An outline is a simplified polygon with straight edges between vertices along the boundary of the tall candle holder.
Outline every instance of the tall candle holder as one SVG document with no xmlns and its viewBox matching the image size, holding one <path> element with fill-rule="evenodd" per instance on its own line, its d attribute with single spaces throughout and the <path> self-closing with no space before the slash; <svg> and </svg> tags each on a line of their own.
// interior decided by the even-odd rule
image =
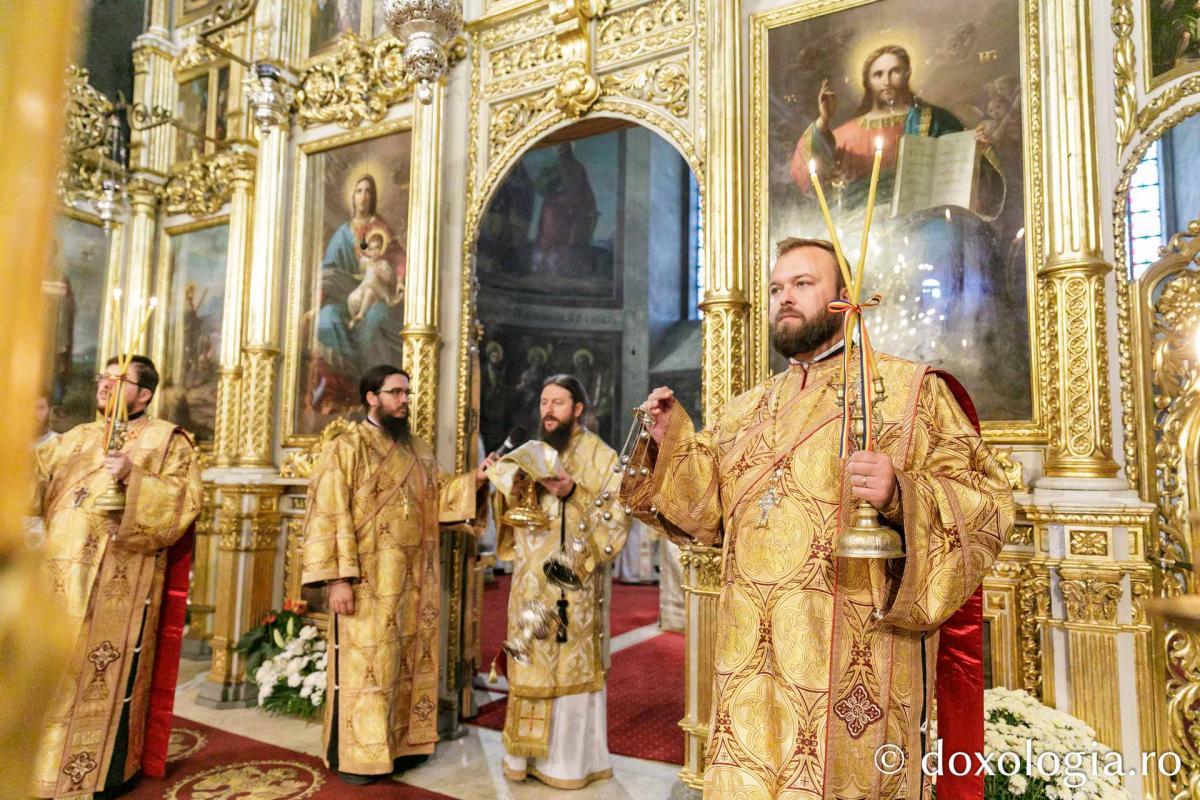
<svg viewBox="0 0 1200 800">
<path fill-rule="evenodd" d="M 874 444 L 874 406 L 885 398 L 886 391 L 869 338 L 863 312 L 867 308 L 877 306 L 880 301 L 878 294 L 866 302 L 860 300 L 883 149 L 882 137 L 875 139 L 875 151 L 859 255 L 855 271 L 851 273 L 818 176 L 815 161 L 810 161 L 810 176 L 827 229 L 841 276 L 850 296 L 849 302 L 840 300 L 830 304 L 829 311 L 843 314 L 843 339 L 842 380 L 838 390 L 838 398 L 844 408 L 840 456 L 847 454 L 855 426 L 861 431 L 860 448 L 871 452 Z M 865 500 L 859 500 L 850 522 L 840 535 L 835 548 L 836 556 L 851 558 L 898 558 L 904 555 L 903 544 L 898 533 L 880 523 L 877 510 Z M 858 335 L 858 393 L 860 414 L 854 415 L 851 394 L 850 345 L 856 328 Z"/>
<path fill-rule="evenodd" d="M 144 334 L 157 303 L 157 298 L 151 297 L 143 311 L 139 327 L 136 332 L 128 339 L 124 348 L 117 348 L 117 375 L 100 379 L 113 380 L 113 386 L 109 393 L 104 413 L 105 427 L 103 445 L 105 454 L 118 452 L 125 444 L 129 417 L 124 388 L 132 361 L 134 347 Z M 117 479 L 110 477 L 109 486 L 93 501 L 93 509 L 105 513 L 123 513 L 126 506 L 126 496 L 124 488 Z M 114 343 L 119 342 L 120 335 L 117 329 L 123 318 L 121 311 L 122 291 L 117 287 L 112 296 Z"/>
</svg>

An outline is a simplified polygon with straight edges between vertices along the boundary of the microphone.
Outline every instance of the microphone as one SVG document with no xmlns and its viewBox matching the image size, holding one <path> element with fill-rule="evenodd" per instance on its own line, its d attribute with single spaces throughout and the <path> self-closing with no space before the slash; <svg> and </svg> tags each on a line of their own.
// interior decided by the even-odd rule
<svg viewBox="0 0 1200 800">
<path fill-rule="evenodd" d="M 509 433 L 507 437 L 495 453 L 496 457 L 500 457 L 526 442 L 528 438 L 528 430 L 523 426 L 515 426 Z"/>
</svg>

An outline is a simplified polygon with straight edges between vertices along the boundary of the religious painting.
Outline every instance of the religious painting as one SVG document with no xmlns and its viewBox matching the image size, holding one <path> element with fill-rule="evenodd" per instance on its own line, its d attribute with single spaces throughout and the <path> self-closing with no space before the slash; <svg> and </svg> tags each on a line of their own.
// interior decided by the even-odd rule
<svg viewBox="0 0 1200 800">
<path fill-rule="evenodd" d="M 229 86 L 229 66 L 221 65 L 201 72 L 180 82 L 177 103 L 176 118 L 183 127 L 176 129 L 176 160 L 188 160 L 195 155 L 215 152 L 216 143 L 224 140 L 227 136 L 227 121 Z"/>
<path fill-rule="evenodd" d="M 310 33 L 309 38 L 309 56 L 315 55 L 329 48 L 341 34 L 347 31 L 359 32 L 361 22 L 362 0 L 309 0 Z"/>
<path fill-rule="evenodd" d="M 397 121 L 363 133 L 348 134 L 301 146 L 293 260 L 292 296 L 288 322 L 294 328 L 287 358 L 289 389 L 285 399 L 285 418 L 289 420 L 291 437 L 318 435 L 328 422 L 359 409 L 358 381 L 362 372 L 372 364 L 403 364 L 402 332 L 403 328 L 409 200 L 411 135 L 407 122 Z"/>
<path fill-rule="evenodd" d="M 229 230 L 226 221 L 215 225 L 207 221 L 200 227 L 193 225 L 166 231 L 168 241 L 162 251 L 164 261 L 160 269 L 158 291 L 160 302 L 156 323 L 159 346 L 157 362 L 160 370 L 159 415 L 185 428 L 201 442 L 212 442 L 214 437 Z"/>
<path fill-rule="evenodd" d="M 197 77 L 180 84 L 177 105 L 176 118 L 185 126 L 193 131 L 205 131 L 207 126 L 209 98 L 209 73 L 203 73 Z M 176 129 L 176 161 L 190 160 L 194 153 L 203 153 L 205 144 L 202 138 L 182 129 Z"/>
<path fill-rule="evenodd" d="M 621 362 L 621 331 L 589 331 L 576 328 L 539 328 L 508 324 L 489 324 L 481 349 L 481 433 L 488 452 L 494 451 L 514 426 L 523 425 L 533 437 L 540 428 L 539 402 L 545 379 L 559 373 L 572 374 L 581 381 L 589 397 L 590 406 L 584 420 L 587 427 L 609 443 L 618 443 L 620 418 L 616 403 L 620 396 Z"/>
<path fill-rule="evenodd" d="M 626 129 L 567 141 L 552 141 L 533 148 L 519 160 L 496 191 L 480 223 L 476 255 L 476 272 L 482 289 L 521 302 L 539 302 L 556 305 L 620 307 L 622 301 L 621 282 L 622 271 L 620 213 L 624 203 L 625 183 Z M 555 285 L 568 277 L 572 287 L 571 296 L 563 298 Z"/>
<path fill-rule="evenodd" d="M 1171 0 L 1145 0 L 1146 26 L 1148 33 L 1150 58 L 1147 66 L 1150 89 L 1174 77 L 1200 68 L 1200 8 L 1194 3 Z"/>
<path fill-rule="evenodd" d="M 176 11 L 176 25 L 185 24 L 206 15 L 210 14 L 215 8 L 220 0 L 177 0 Z"/>
<path fill-rule="evenodd" d="M 882 146 L 882 164 L 865 268 L 864 299 L 879 292 L 883 304 L 867 312 L 871 339 L 877 349 L 949 371 L 966 385 L 983 420 L 1023 424 L 1035 418 L 1029 293 L 1031 260 L 1026 234 L 1025 120 L 1020 3 L 1015 0 L 932 0 L 919 4 L 898 0 L 850 3 L 835 11 L 813 10 L 810 3 L 754 16 L 757 59 L 752 71 L 767 105 L 755 113 L 757 253 L 762 307 L 775 243 L 789 236 L 829 238 L 813 180 L 820 181 L 852 270 L 859 257 L 875 149 Z M 772 365 L 782 367 L 783 358 L 773 354 Z"/>
<path fill-rule="evenodd" d="M 44 310 L 42 386 L 51 407 L 51 428 L 61 432 L 95 418 L 95 378 L 102 360 L 108 357 L 100 349 L 105 304 L 100 300 L 108 295 L 109 241 L 100 225 L 76 216 L 59 216 L 56 227 L 56 237 L 51 243 L 47 274 L 42 283 Z"/>
</svg>

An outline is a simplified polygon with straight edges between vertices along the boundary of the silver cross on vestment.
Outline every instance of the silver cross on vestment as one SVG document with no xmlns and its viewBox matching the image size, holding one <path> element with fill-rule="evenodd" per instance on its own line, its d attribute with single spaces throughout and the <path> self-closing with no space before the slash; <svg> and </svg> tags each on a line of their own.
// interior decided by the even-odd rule
<svg viewBox="0 0 1200 800">
<path fill-rule="evenodd" d="M 780 470 L 776 470 L 771 483 L 767 490 L 758 502 L 758 506 L 761 512 L 761 515 L 756 527 L 761 529 L 767 527 L 771 510 L 781 504 L 781 496 L 777 489 L 778 482 L 782 476 Z"/>
</svg>

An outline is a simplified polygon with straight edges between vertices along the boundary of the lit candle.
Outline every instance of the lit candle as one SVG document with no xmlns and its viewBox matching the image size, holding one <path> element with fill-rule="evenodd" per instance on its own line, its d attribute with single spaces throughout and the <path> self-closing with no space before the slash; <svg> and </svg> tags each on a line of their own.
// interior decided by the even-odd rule
<svg viewBox="0 0 1200 800">
<path fill-rule="evenodd" d="M 809 164 L 810 176 L 827 228 L 829 237 L 835 252 L 844 283 L 848 286 L 852 285 L 848 266 L 841 247 L 839 238 L 836 231 L 817 172 L 815 159 L 810 159 Z"/>
<path fill-rule="evenodd" d="M 865 218 L 861 241 L 861 249 L 856 269 L 855 279 L 852 289 L 852 302 L 859 303 L 867 253 L 869 234 L 872 223 L 883 149 L 883 139 L 880 135 L 875 138 L 875 152 L 869 188 Z"/>
</svg>

